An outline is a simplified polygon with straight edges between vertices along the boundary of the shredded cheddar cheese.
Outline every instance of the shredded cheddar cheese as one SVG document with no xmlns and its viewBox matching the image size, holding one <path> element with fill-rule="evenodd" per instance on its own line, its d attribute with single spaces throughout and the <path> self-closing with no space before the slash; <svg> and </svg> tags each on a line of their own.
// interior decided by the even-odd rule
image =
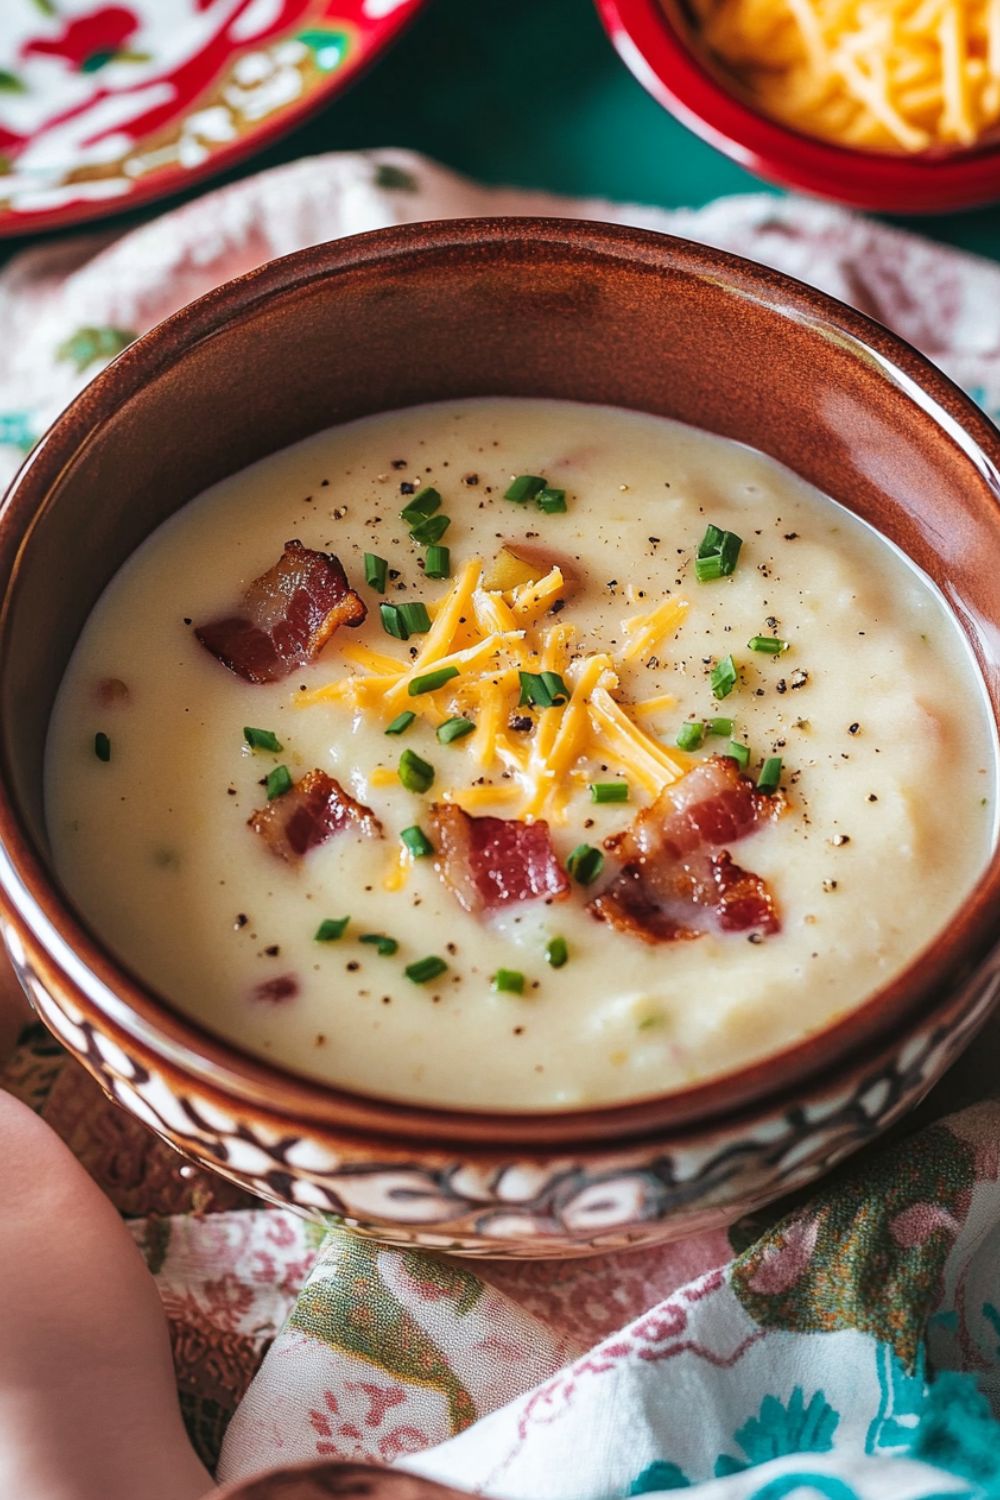
<svg viewBox="0 0 1000 1500">
<path fill-rule="evenodd" d="M 971 145 L 1000 121 L 1000 0 L 693 0 L 707 46 L 745 83 L 765 111 L 804 131 L 855 146 L 920 152 L 938 144 Z"/>
<path fill-rule="evenodd" d="M 620 688 L 620 672 L 682 625 L 689 605 L 671 596 L 622 622 L 626 643 L 618 663 L 610 652 L 586 652 L 577 647 L 577 627 L 563 619 L 546 623 L 546 612 L 563 591 L 563 573 L 556 565 L 542 578 L 503 590 L 484 587 L 482 561 L 476 557 L 465 564 L 444 595 L 427 606 L 432 623 L 414 660 L 404 660 L 360 644 L 346 644 L 340 653 L 355 673 L 294 698 L 296 707 L 329 706 L 382 715 L 387 723 L 403 706 L 434 728 L 459 711 L 476 725 L 472 734 L 449 750 L 449 768 L 458 767 L 465 785 L 444 785 L 439 794 L 467 809 L 513 804 L 516 816 L 564 821 L 571 797 L 585 795 L 596 766 L 611 761 L 651 798 L 687 769 L 687 758 L 659 744 L 634 719 L 675 703 L 669 693 L 628 708 L 612 696 Z M 521 703 L 521 671 L 558 674 L 568 686 L 568 701 L 549 709 L 534 709 Z M 429 670 L 456 666 L 459 674 L 434 691 L 409 695 L 409 684 Z M 411 861 L 405 850 L 395 856 L 384 880 L 387 889 L 399 890 L 408 876 Z M 367 775 L 372 788 L 397 784 L 397 770 L 377 765 Z"/>
<path fill-rule="evenodd" d="M 411 855 L 405 846 L 401 844 L 399 850 L 394 854 L 383 879 L 383 886 L 385 890 L 393 892 L 400 890 L 405 886 L 412 868 L 413 860 Z"/>
<path fill-rule="evenodd" d="M 634 616 L 623 621 L 623 629 L 630 638 L 623 654 L 626 659 L 640 658 L 648 653 L 664 638 L 671 633 L 683 622 L 689 607 L 685 600 L 669 598 L 645 615 Z"/>
</svg>

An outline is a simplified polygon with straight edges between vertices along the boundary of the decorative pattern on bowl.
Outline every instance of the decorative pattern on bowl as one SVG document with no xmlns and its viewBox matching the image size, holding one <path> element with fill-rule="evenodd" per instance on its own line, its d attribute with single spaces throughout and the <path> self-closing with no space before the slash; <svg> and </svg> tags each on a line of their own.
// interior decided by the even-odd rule
<svg viewBox="0 0 1000 1500">
<path fill-rule="evenodd" d="M 325 101 L 384 46 L 415 11 L 421 0 L 221 0 L 209 6 L 201 0 L 134 0 L 111 4 L 95 0 L 83 14 L 65 15 L 59 5 L 29 0 L 6 0 L 0 11 L 0 235 L 23 232 L 122 210 L 135 203 L 182 189 L 191 181 L 224 168 L 288 128 Z"/>
</svg>

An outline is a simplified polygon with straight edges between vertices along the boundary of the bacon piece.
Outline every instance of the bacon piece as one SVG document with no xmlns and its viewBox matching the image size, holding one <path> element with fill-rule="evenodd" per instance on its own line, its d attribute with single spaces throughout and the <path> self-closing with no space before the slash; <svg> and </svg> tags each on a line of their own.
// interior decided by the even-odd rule
<svg viewBox="0 0 1000 1500">
<path fill-rule="evenodd" d="M 343 568 L 336 556 L 304 547 L 299 540 L 290 540 L 277 564 L 252 582 L 242 600 L 240 613 L 197 626 L 195 633 L 201 644 L 233 673 L 254 684 L 276 681 L 315 659 L 339 625 L 354 627 L 363 623 L 368 610 L 360 597 L 350 587 Z"/>
<path fill-rule="evenodd" d="M 300 859 L 310 850 L 335 835 L 353 828 L 371 837 L 382 837 L 382 825 L 372 811 L 345 792 L 338 782 L 322 770 L 314 769 L 306 774 L 285 793 L 254 813 L 248 821 L 250 827 L 263 837 L 272 853 L 290 863 Z"/>
<path fill-rule="evenodd" d="M 552 847 L 548 825 L 543 820 L 530 823 L 488 816 L 474 817 L 455 804 L 441 803 L 432 805 L 429 816 L 437 853 L 435 867 L 466 911 L 477 913 L 540 898 L 562 899 L 568 894 L 571 884 Z"/>
<path fill-rule="evenodd" d="M 258 984 L 254 987 L 253 996 L 254 1000 L 277 1004 L 293 998 L 299 993 L 299 983 L 295 976 L 286 974 L 274 977 Z"/>
<path fill-rule="evenodd" d="M 767 796 L 759 792 L 730 757 L 712 756 L 662 792 L 653 805 L 639 814 L 629 829 L 605 842 L 605 847 L 621 855 L 624 865 L 608 886 L 588 904 L 593 915 L 650 943 L 695 938 L 709 931 L 775 933 L 780 927 L 776 906 L 763 878 L 739 867 L 724 846 L 743 839 L 761 825 L 778 817 L 785 805 L 782 795 Z"/>
<path fill-rule="evenodd" d="M 125 682 L 117 678 L 103 678 L 96 684 L 95 693 L 96 700 L 104 707 L 114 707 L 126 704 L 130 698 L 130 690 Z"/>
</svg>

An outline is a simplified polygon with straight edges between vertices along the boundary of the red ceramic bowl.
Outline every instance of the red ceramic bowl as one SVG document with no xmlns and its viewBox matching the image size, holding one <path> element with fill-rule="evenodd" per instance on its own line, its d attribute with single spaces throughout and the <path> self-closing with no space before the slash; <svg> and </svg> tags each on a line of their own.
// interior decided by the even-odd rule
<svg viewBox="0 0 1000 1500">
<path fill-rule="evenodd" d="M 894 213 L 940 213 L 1000 201 L 1000 138 L 972 148 L 956 148 L 912 155 L 848 148 L 804 134 L 756 110 L 722 80 L 700 48 L 696 32 L 683 10 L 681 0 L 595 0 L 605 27 L 620 56 L 651 95 L 697 135 L 749 170 L 777 183 L 861 208 Z"/>
</svg>

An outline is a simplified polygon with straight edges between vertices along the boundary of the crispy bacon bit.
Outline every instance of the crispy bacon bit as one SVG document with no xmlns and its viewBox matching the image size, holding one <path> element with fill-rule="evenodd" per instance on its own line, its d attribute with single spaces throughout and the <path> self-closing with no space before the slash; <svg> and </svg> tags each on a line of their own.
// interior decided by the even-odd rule
<svg viewBox="0 0 1000 1500">
<path fill-rule="evenodd" d="M 258 1001 L 273 1003 L 280 1003 L 292 998 L 299 992 L 299 984 L 294 975 L 281 975 L 262 982 L 254 987 L 253 998 Z"/>
<path fill-rule="evenodd" d="M 563 899 L 569 892 L 570 882 L 552 847 L 548 826 L 543 820 L 532 823 L 494 817 L 473 817 L 455 804 L 439 803 L 431 807 L 429 816 L 437 852 L 436 869 L 462 906 L 469 912 L 491 911 L 511 904 L 543 898 Z"/>
<path fill-rule="evenodd" d="M 243 598 L 240 612 L 195 628 L 195 634 L 203 646 L 233 673 L 254 684 L 276 681 L 315 659 L 339 625 L 359 626 L 368 613 L 362 599 L 350 588 L 342 565 L 336 556 L 304 547 L 299 540 L 287 541 L 281 558 L 270 570 L 253 581 Z"/>
<path fill-rule="evenodd" d="M 763 879 L 737 865 L 723 846 L 740 840 L 782 813 L 784 798 L 760 794 L 731 758 L 712 756 L 662 792 L 653 805 L 640 813 L 628 830 L 606 841 L 606 847 L 621 855 L 624 865 L 606 889 L 588 904 L 593 915 L 650 943 L 699 937 L 709 931 L 774 933 L 781 928 L 775 904 Z"/>
<path fill-rule="evenodd" d="M 103 678 L 98 681 L 95 687 L 95 700 L 104 707 L 115 707 L 125 705 L 130 700 L 130 691 L 126 683 L 120 679 L 114 678 Z"/>
<path fill-rule="evenodd" d="M 248 821 L 250 827 L 264 838 L 270 850 L 285 861 L 294 862 L 331 837 L 352 828 L 372 837 L 382 837 L 382 825 L 372 811 L 345 792 L 338 782 L 321 770 L 314 768 L 293 785 L 290 790 L 254 813 Z"/>
</svg>

